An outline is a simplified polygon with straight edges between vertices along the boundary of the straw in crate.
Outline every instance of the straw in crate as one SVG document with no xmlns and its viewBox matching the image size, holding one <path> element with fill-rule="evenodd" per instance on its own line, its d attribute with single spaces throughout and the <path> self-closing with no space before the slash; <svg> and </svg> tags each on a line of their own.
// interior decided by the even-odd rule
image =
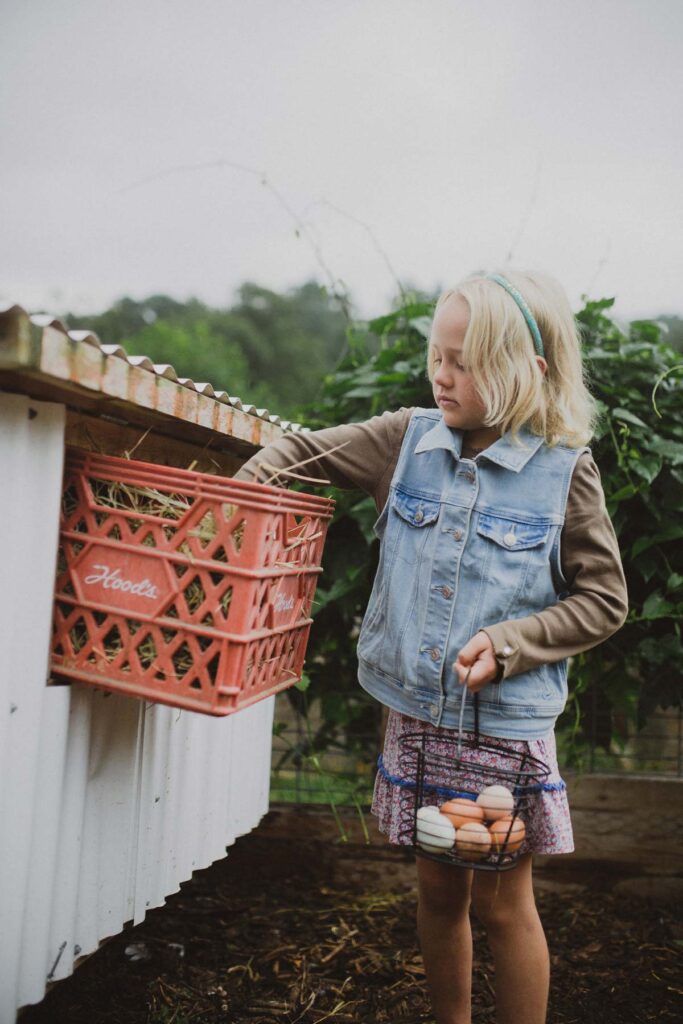
<svg viewBox="0 0 683 1024">
<path fill-rule="evenodd" d="M 463 686 L 459 726 L 451 738 L 444 740 L 445 753 L 435 753 L 427 748 L 424 733 L 416 732 L 403 735 L 399 756 L 399 769 L 401 782 L 400 841 L 412 846 L 418 854 L 460 867 L 499 871 L 515 867 L 523 850 L 526 814 L 541 789 L 542 781 L 550 774 L 547 765 L 527 753 L 520 753 L 506 746 L 504 741 L 480 738 L 478 724 L 478 694 L 474 695 L 475 728 L 473 738 L 463 737 L 462 724 L 467 687 Z"/>
<path fill-rule="evenodd" d="M 333 506 L 332 500 L 273 487 L 68 449 L 66 457 L 55 602 L 52 665 L 54 675 L 142 698 L 222 716 L 293 684 L 301 677 L 324 541 Z"/>
</svg>

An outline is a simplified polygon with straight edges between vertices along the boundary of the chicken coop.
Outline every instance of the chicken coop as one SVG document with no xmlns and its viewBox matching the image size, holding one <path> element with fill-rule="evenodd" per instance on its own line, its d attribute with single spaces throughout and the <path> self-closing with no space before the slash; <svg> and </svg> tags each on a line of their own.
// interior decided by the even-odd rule
<svg viewBox="0 0 683 1024">
<path fill-rule="evenodd" d="M 5 482 L 1 516 L 4 557 L 0 595 L 2 632 L 0 742 L 0 879 L 3 926 L 0 932 L 0 1021 L 7 1024 L 21 1007 L 41 1000 L 49 984 L 66 977 L 107 938 L 145 917 L 195 871 L 223 857 L 236 838 L 254 829 L 268 808 L 273 699 L 267 686 L 231 714 L 198 714 L 191 710 L 196 691 L 187 686 L 184 703 L 144 689 L 134 699 L 113 687 L 86 685 L 63 669 L 70 662 L 53 637 L 61 628 L 74 656 L 75 630 L 67 616 L 74 594 L 63 587 L 61 619 L 56 617 L 55 588 L 61 517 L 64 528 L 65 461 L 75 474 L 95 460 L 130 460 L 108 480 L 139 464 L 177 480 L 194 473 L 203 479 L 208 499 L 226 502 L 231 475 L 262 446 L 299 427 L 207 384 L 178 377 L 172 366 L 129 355 L 119 345 L 105 345 L 89 332 L 69 331 L 56 319 L 33 316 L 16 306 L 0 314 L 0 465 Z M 278 589 L 273 617 L 311 596 L 299 576 Z M 109 576 L 141 604 L 158 587 L 151 568 L 144 585 Z M 91 649 L 97 652 L 98 613 L 89 611 Z M 188 541 L 206 561 L 201 528 Z M 81 553 L 72 540 L 79 526 L 67 521 L 71 552 Z M 103 521 L 94 505 L 89 519 L 93 530 Z M 140 671 L 142 644 L 134 651 Z M 129 529 L 130 521 L 121 520 L 116 529 Z M 288 672 L 294 680 L 302 659 Z"/>
</svg>

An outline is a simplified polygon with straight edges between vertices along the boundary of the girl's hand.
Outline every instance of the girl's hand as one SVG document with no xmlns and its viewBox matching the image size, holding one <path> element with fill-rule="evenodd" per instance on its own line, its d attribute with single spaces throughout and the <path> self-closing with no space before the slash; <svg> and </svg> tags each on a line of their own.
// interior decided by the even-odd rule
<svg viewBox="0 0 683 1024">
<path fill-rule="evenodd" d="M 462 685 L 467 681 L 467 686 L 470 693 L 475 693 L 488 683 L 493 681 L 500 675 L 500 667 L 495 657 L 493 646 L 486 632 L 480 631 L 473 636 L 463 647 L 459 652 L 456 660 L 453 665 L 453 669 L 457 674 Z"/>
</svg>

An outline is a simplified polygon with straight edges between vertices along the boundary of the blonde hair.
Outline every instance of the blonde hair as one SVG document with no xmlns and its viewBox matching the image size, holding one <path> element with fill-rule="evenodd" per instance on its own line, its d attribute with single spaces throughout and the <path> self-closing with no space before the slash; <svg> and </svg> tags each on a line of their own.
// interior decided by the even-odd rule
<svg viewBox="0 0 683 1024">
<path fill-rule="evenodd" d="M 544 438 L 548 445 L 560 444 L 576 448 L 586 443 L 592 435 L 597 410 L 585 382 L 577 326 L 564 290 L 555 279 L 546 274 L 505 270 L 499 272 L 521 292 L 538 324 L 544 346 L 547 373 L 541 374 L 529 328 L 515 301 L 502 286 L 480 274 L 472 275 L 453 288 L 442 292 L 436 306 L 436 311 L 453 296 L 461 296 L 469 305 L 470 317 L 464 340 L 463 361 L 487 410 L 486 425 L 517 435 L 522 427 Z M 430 381 L 433 375 L 433 352 L 431 341 L 428 352 L 428 370 Z"/>
</svg>

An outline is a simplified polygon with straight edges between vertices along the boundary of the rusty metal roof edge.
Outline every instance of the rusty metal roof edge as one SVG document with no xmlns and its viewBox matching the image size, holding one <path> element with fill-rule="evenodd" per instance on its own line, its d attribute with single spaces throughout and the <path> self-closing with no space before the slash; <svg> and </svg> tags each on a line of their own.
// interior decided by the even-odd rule
<svg viewBox="0 0 683 1024">
<path fill-rule="evenodd" d="M 155 364 L 147 355 L 129 355 L 120 344 L 103 344 L 94 332 L 81 329 L 70 331 L 63 321 L 53 315 L 41 313 L 31 314 L 18 304 L 0 310 L 0 318 L 10 314 L 15 318 L 26 318 L 27 323 L 41 331 L 48 329 L 56 330 L 64 334 L 73 344 L 90 346 L 99 350 L 105 358 L 121 359 L 133 367 L 145 370 L 198 394 L 234 408 L 248 415 L 278 426 L 284 431 L 298 432 L 307 430 L 300 423 L 288 421 L 264 408 L 259 408 L 223 390 L 218 390 L 209 382 L 195 382 L 190 378 L 179 376 L 172 364 Z M 20 362 L 25 363 L 25 357 L 20 357 Z"/>
</svg>

